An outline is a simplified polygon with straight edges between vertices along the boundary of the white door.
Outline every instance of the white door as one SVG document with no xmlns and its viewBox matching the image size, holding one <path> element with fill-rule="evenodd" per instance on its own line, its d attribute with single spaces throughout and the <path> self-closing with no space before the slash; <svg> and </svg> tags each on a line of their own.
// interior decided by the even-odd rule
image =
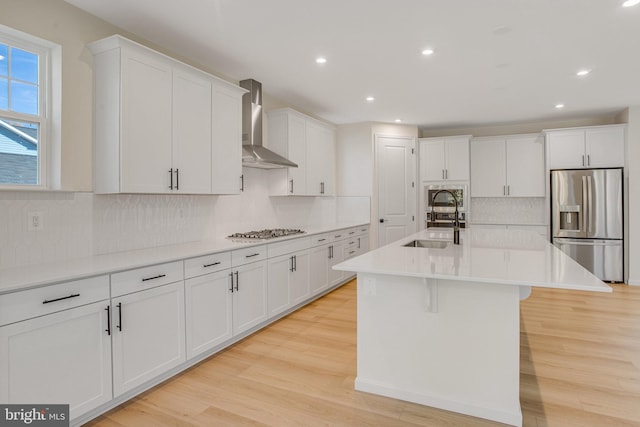
<svg viewBox="0 0 640 427">
<path fill-rule="evenodd" d="M 378 209 L 378 247 L 404 237 L 415 232 L 416 197 L 415 180 L 415 138 L 403 137 L 397 137 L 375 136 L 376 148 L 376 157 Z"/>
<path fill-rule="evenodd" d="M 108 334 L 107 315 L 108 301 L 104 301 L 0 327 L 0 402 L 21 404 L 32 403 L 70 404 L 70 418 L 75 418 L 112 399 L 111 378 L 111 338 Z"/>
<path fill-rule="evenodd" d="M 230 274 L 229 269 L 185 280 L 186 330 L 186 338 L 187 358 L 191 358 L 222 343 L 232 337 L 232 296 Z"/>
<path fill-rule="evenodd" d="M 173 190 L 183 193 L 194 194 L 200 193 L 207 194 L 211 192 L 211 153 L 212 141 L 211 137 L 212 107 L 212 90 L 210 81 L 197 73 L 185 70 L 175 69 L 173 76 L 173 122 L 172 167 L 174 176 L 173 185 Z"/>
<path fill-rule="evenodd" d="M 114 396 L 120 395 L 167 371 L 185 361 L 184 283 L 181 281 L 112 299 L 113 312 L 112 317 L 113 374 Z"/>
</svg>

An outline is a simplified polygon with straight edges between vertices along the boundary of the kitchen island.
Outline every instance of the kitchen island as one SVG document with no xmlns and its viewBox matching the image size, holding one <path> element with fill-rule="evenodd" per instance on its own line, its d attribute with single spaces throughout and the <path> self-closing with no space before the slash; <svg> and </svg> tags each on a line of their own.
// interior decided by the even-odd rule
<svg viewBox="0 0 640 427">
<path fill-rule="evenodd" d="M 529 296 L 531 287 L 541 287 L 601 292 L 612 292 L 609 287 L 536 233 L 520 230 L 471 229 L 461 231 L 461 245 L 453 245 L 453 231 L 423 231 L 334 266 L 334 269 L 356 272 L 358 280 L 357 347 L 357 373 L 355 389 L 519 426 L 523 424 L 519 398 L 519 364 L 520 334 L 519 301 Z"/>
</svg>

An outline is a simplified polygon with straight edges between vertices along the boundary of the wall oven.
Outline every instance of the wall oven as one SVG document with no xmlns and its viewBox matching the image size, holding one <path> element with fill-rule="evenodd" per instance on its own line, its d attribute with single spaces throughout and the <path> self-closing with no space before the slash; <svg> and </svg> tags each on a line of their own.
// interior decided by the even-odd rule
<svg viewBox="0 0 640 427">
<path fill-rule="evenodd" d="M 466 211 L 468 203 L 468 194 L 467 185 L 443 184 L 424 185 L 424 196 L 425 204 L 424 208 L 425 228 L 440 227 L 453 227 L 453 223 L 455 219 L 455 202 L 451 194 L 445 192 L 437 193 L 441 190 L 447 190 L 454 194 L 458 202 L 458 216 L 460 223 L 460 227 L 464 228 L 466 225 Z"/>
</svg>

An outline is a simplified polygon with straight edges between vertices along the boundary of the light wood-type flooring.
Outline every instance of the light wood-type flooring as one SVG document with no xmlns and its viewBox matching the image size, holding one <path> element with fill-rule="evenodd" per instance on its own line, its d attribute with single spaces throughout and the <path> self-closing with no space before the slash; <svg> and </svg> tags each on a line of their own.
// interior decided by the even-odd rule
<svg viewBox="0 0 640 427">
<path fill-rule="evenodd" d="M 497 426 L 501 424 L 392 399 L 354 391 L 353 385 L 356 373 L 356 282 L 352 281 L 324 297 L 186 371 L 96 419 L 89 424 L 96 427 L 235 426 Z M 530 298 L 521 303 L 521 387 L 520 398 L 525 426 L 640 426 L 640 288 L 614 284 L 614 294 L 534 289 Z"/>
</svg>

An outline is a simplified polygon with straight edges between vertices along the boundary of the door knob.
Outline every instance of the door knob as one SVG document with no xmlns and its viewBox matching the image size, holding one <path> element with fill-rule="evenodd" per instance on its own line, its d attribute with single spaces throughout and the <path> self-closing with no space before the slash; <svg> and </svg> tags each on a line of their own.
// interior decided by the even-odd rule
<svg viewBox="0 0 640 427">
<path fill-rule="evenodd" d="M 386 220 L 381 218 L 379 221 L 380 223 L 384 223 L 385 221 Z"/>
</svg>

